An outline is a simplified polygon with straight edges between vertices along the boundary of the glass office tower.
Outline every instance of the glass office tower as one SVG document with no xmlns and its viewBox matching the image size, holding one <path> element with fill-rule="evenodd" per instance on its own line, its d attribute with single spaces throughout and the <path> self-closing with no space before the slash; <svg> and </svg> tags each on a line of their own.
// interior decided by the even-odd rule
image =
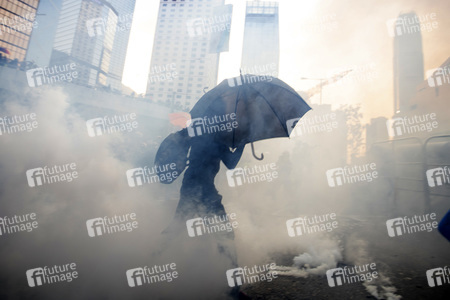
<svg viewBox="0 0 450 300">
<path fill-rule="evenodd" d="M 247 1 L 242 55 L 241 68 L 243 74 L 265 74 L 274 76 L 278 76 L 280 51 L 279 47 L 279 19 L 278 2 L 260 1 Z"/>
<path fill-rule="evenodd" d="M 394 77 L 394 112 L 404 112 L 410 110 L 410 100 L 416 93 L 416 87 L 424 80 L 424 63 L 422 45 L 422 37 L 420 27 L 420 22 L 417 21 L 417 15 L 413 12 L 404 14 L 400 14 L 397 19 L 394 25 L 394 57 L 393 61 Z"/>
<path fill-rule="evenodd" d="M 36 13 L 40 0 L 0 0 L 0 47 L 1 49 L 0 54 L 5 56 L 10 59 L 21 61 L 25 60 L 29 42 L 32 31 L 38 24 L 34 23 L 36 14 Z"/>
</svg>

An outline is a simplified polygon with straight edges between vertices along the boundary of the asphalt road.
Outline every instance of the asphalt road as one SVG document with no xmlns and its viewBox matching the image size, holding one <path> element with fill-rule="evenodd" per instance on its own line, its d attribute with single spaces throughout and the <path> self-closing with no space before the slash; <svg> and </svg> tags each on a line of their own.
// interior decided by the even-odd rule
<svg viewBox="0 0 450 300">
<path fill-rule="evenodd" d="M 434 287 L 429 287 L 426 275 L 427 270 L 439 267 L 450 266 L 450 243 L 446 240 L 435 230 L 431 232 L 420 232 L 393 237 L 388 236 L 386 226 L 386 219 L 374 217 L 367 218 L 355 217 L 348 217 L 342 227 L 346 229 L 334 233 L 342 239 L 343 252 L 343 259 L 337 266 L 350 265 L 346 253 L 351 253 L 360 245 L 364 245 L 365 260 L 376 263 L 377 269 L 387 281 L 374 283 L 378 291 L 378 295 L 371 293 L 361 282 L 332 287 L 328 285 L 326 275 L 311 275 L 307 277 L 281 276 L 271 282 L 262 282 L 255 284 L 242 286 L 242 291 L 253 299 L 394 299 L 450 299 L 450 283 Z M 285 264 L 294 257 L 286 255 L 276 262 Z M 390 298 L 386 288 L 395 288 Z M 354 244 L 354 240 L 365 241 L 360 244 Z"/>
</svg>

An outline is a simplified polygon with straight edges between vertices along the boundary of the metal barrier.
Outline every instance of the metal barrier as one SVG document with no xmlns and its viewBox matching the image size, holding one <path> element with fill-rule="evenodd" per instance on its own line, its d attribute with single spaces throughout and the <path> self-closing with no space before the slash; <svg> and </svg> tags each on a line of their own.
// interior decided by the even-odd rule
<svg viewBox="0 0 450 300">
<path fill-rule="evenodd" d="M 404 138 L 373 143 L 371 149 L 375 146 L 384 144 L 391 145 L 391 149 L 392 155 L 390 158 L 392 162 L 391 166 L 392 170 L 391 176 L 387 175 L 386 177 L 391 179 L 393 183 L 393 205 L 392 210 L 396 212 L 398 205 L 399 191 L 407 191 L 411 192 L 424 193 L 423 189 L 418 190 L 414 190 L 407 188 L 402 187 L 402 182 L 414 182 L 419 183 L 419 186 L 422 186 L 423 177 L 415 178 L 408 176 L 401 176 L 400 170 L 405 166 L 418 166 L 419 170 L 419 174 L 424 173 L 424 168 L 423 159 L 419 161 L 399 161 L 397 158 L 397 146 L 402 143 L 409 142 L 413 142 L 417 145 L 414 149 L 421 151 L 419 157 L 423 158 L 423 152 L 422 142 L 419 138 L 413 137 Z"/>
<path fill-rule="evenodd" d="M 391 145 L 392 156 L 390 158 L 392 161 L 392 176 L 386 176 L 387 178 L 391 178 L 393 181 L 394 194 L 393 199 L 394 211 L 397 211 L 398 199 L 398 195 L 401 190 L 412 192 L 423 193 L 424 201 L 424 209 L 425 213 L 429 213 L 431 210 L 431 203 L 430 196 L 450 197 L 450 191 L 444 194 L 431 191 L 428 182 L 426 171 L 433 167 L 439 167 L 450 166 L 450 161 L 430 163 L 429 160 L 429 146 L 432 141 L 440 139 L 450 139 L 450 135 L 440 135 L 438 136 L 433 136 L 427 139 L 423 144 L 422 140 L 416 137 L 412 137 L 378 142 L 372 144 L 370 149 L 372 152 L 375 146 L 384 144 Z M 417 150 L 421 159 L 417 161 L 399 161 L 397 157 L 397 151 L 398 145 L 404 142 L 408 142 L 409 141 L 414 141 L 417 146 L 415 150 Z M 420 170 L 419 178 L 415 178 L 411 176 L 401 176 L 399 170 L 403 166 L 418 166 L 419 172 Z M 417 182 L 419 186 L 423 187 L 420 189 L 405 188 L 401 186 L 401 181 Z M 448 181 L 446 187 L 450 187 L 449 182 Z"/>
<path fill-rule="evenodd" d="M 450 139 L 450 135 L 441 135 L 439 136 L 432 136 L 426 140 L 423 147 L 424 151 L 424 164 L 425 168 L 424 173 L 424 179 L 425 201 L 425 205 L 428 213 L 431 209 L 431 203 L 430 196 L 450 197 L 450 192 L 445 194 L 441 194 L 436 192 L 431 192 L 427 177 L 426 172 L 431 167 L 441 167 L 450 166 L 450 161 L 443 163 L 442 162 L 438 163 L 429 163 L 427 153 L 428 146 L 431 141 L 441 139 Z M 445 173 L 444 176 L 448 178 L 445 179 L 448 181 L 443 184 L 448 187 L 449 186 L 448 177 Z M 449 155 L 450 157 L 450 152 Z"/>
</svg>

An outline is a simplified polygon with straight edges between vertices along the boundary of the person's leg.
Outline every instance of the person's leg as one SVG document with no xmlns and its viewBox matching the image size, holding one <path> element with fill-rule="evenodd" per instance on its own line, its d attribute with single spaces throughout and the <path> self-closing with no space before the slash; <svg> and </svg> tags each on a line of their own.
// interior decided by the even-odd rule
<svg viewBox="0 0 450 300">
<path fill-rule="evenodd" d="M 227 269 L 234 269 L 238 267 L 237 258 L 237 253 L 235 248 L 234 239 L 234 231 L 231 229 L 230 231 L 220 232 L 215 233 L 215 241 L 217 248 L 218 253 L 223 259 L 227 261 L 226 265 L 228 266 Z M 227 214 L 225 208 L 221 202 L 222 196 L 216 192 L 217 193 L 209 193 L 207 200 L 207 216 L 212 217 L 217 216 L 223 218 Z M 239 299 L 240 287 L 238 286 L 229 289 L 228 296 L 234 299 Z M 223 271 L 225 276 L 226 270 Z"/>
<path fill-rule="evenodd" d="M 180 199 L 178 204 L 176 208 L 175 214 L 173 219 L 169 225 L 162 233 L 177 232 L 186 231 L 186 222 L 187 220 L 201 216 L 201 212 L 205 210 L 201 201 L 202 196 L 201 191 L 201 186 L 196 186 L 188 185 L 183 182 L 182 186 L 180 190 Z"/>
</svg>

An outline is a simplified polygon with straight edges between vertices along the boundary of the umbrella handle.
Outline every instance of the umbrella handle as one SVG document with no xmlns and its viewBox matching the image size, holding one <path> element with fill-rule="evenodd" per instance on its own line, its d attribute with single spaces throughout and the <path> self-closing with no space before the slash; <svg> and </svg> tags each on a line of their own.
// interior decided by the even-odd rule
<svg viewBox="0 0 450 300">
<path fill-rule="evenodd" d="M 253 142 L 251 144 L 252 153 L 255 158 L 255 159 L 259 160 L 263 160 L 264 159 L 264 155 L 265 154 L 261 153 L 261 157 L 260 158 L 256 156 L 256 155 Z"/>
</svg>

